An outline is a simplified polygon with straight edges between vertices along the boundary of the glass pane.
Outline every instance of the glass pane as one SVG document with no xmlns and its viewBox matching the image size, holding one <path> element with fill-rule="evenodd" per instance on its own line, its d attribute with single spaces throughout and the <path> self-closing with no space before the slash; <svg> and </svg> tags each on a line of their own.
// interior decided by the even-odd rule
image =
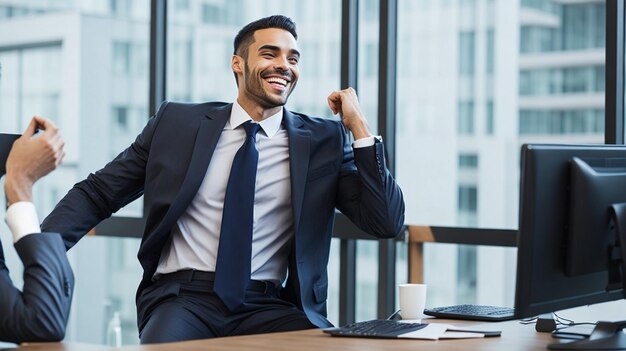
<svg viewBox="0 0 626 351">
<path fill-rule="evenodd" d="M 233 41 L 236 34 L 245 24 L 265 16 L 280 14 L 288 16 L 296 22 L 298 34 L 298 45 L 302 55 L 300 62 L 300 77 L 297 86 L 287 104 L 289 110 L 300 112 L 311 115 L 324 117 L 332 115 L 326 103 L 326 97 L 339 87 L 340 60 L 341 20 L 341 3 L 329 0 L 314 2 L 299 2 L 280 0 L 252 1 L 254 0 L 226 0 L 208 2 L 196 0 L 168 1 L 168 30 L 167 51 L 168 55 L 167 76 L 167 99 L 198 102 L 217 100 L 231 102 L 237 97 L 237 89 L 230 65 L 233 52 Z"/>
<path fill-rule="evenodd" d="M 399 4 L 398 53 L 398 87 L 397 178 L 405 194 L 407 209 L 407 223 L 449 226 L 516 229 L 518 224 L 519 158 L 521 144 L 531 142 L 568 143 L 602 143 L 604 139 L 604 77 L 605 1 L 522 0 L 518 2 L 501 0 L 449 1 L 426 0 L 422 1 L 400 0 Z M 427 245 L 425 256 L 425 277 L 430 287 L 428 306 L 465 302 L 512 305 L 515 258 L 510 249 L 493 248 L 487 249 L 447 245 Z"/>
<path fill-rule="evenodd" d="M 359 1 L 358 46 L 358 87 L 356 87 L 362 112 L 367 120 L 370 130 L 375 134 L 377 133 L 378 111 L 379 36 L 379 18 L 380 12 L 378 0 Z M 378 242 L 369 240 L 357 241 L 356 288 L 356 321 L 375 319 L 377 315 L 378 281 Z"/>
<path fill-rule="evenodd" d="M 326 0 L 314 2 L 279 0 L 221 0 L 208 2 L 195 0 L 176 0 L 168 2 L 167 73 L 167 98 L 171 100 L 198 101 L 234 101 L 237 95 L 237 88 L 231 67 L 231 58 L 233 54 L 233 41 L 238 31 L 247 23 L 266 16 L 281 14 L 292 18 L 297 25 L 299 50 L 301 54 L 298 85 L 286 105 L 287 109 L 315 116 L 328 117 L 332 114 L 326 102 L 327 96 L 333 91 L 339 89 L 340 76 L 341 32 L 341 1 Z M 336 324 L 339 319 L 338 291 L 339 267 L 339 242 L 333 239 L 329 267 L 329 280 L 328 319 Z"/>
<path fill-rule="evenodd" d="M 66 142 L 64 163 L 57 170 L 37 184 L 34 191 L 35 202 L 41 220 L 75 183 L 100 168 L 131 143 L 148 120 L 149 1 L 117 0 L 68 1 L 0 0 L 0 64 L 2 68 L 0 82 L 0 131 L 21 133 L 34 114 L 49 118 L 59 126 Z M 66 340 L 104 344 L 107 324 L 114 310 L 120 312 L 124 329 L 124 344 L 137 343 L 134 295 L 141 273 L 136 257 L 138 239 L 86 238 L 69 252 L 77 283 Z M 12 276 L 18 286 L 22 284 L 22 267 L 12 248 L 9 231 L 3 220 L 0 229 Z M 142 216 L 142 201 L 137 201 L 116 215 Z M 1 206 L 0 216 L 4 217 L 5 206 Z"/>
<path fill-rule="evenodd" d="M 379 63 L 379 23 L 380 9 L 378 0 L 367 0 L 359 2 L 358 54 L 358 89 L 359 99 L 362 111 L 366 118 L 372 133 L 376 134 L 378 121 L 378 77 L 379 71 L 378 67 Z"/>
<path fill-rule="evenodd" d="M 266 16 L 281 14 L 292 18 L 297 26 L 299 52 L 301 52 L 299 82 L 286 106 L 289 110 L 326 118 L 332 115 L 326 101 L 328 95 L 339 88 L 340 78 L 341 2 L 328 0 L 314 2 L 278 0 L 220 0 L 211 2 L 195 0 L 168 1 L 167 78 L 167 99 L 198 102 L 207 101 L 234 101 L 237 95 L 237 88 L 231 66 L 233 51 L 233 41 L 238 31 L 247 23 Z M 333 239 L 329 269 L 329 280 L 328 319 L 334 323 L 338 322 L 338 296 L 339 280 L 338 241 Z"/>
</svg>

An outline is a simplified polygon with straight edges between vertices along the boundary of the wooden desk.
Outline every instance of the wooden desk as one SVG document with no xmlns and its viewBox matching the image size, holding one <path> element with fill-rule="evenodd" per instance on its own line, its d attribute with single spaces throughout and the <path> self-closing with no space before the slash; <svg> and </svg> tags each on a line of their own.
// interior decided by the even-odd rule
<svg viewBox="0 0 626 351">
<path fill-rule="evenodd" d="M 345 351 L 366 351 L 371 350 L 396 351 L 413 349 L 430 350 L 478 350 L 482 351 L 497 350 L 515 351 L 546 350 L 546 345 L 556 341 L 548 334 L 535 332 L 534 325 L 523 325 L 516 321 L 482 324 L 490 329 L 503 331 L 501 337 L 473 339 L 443 340 L 438 341 L 418 340 L 404 340 L 331 337 L 318 330 L 314 330 L 220 338 L 173 343 L 135 346 L 128 346 L 118 349 L 70 343 L 29 345 L 22 347 L 18 350 L 75 351 L 106 351 L 111 350 L 134 351 L 208 351 L 213 350 L 228 351 L 232 350 L 277 351 L 324 351 L 328 350 Z M 437 322 L 445 322 L 457 325 L 479 325 L 478 323 L 454 321 L 437 320 Z"/>
</svg>

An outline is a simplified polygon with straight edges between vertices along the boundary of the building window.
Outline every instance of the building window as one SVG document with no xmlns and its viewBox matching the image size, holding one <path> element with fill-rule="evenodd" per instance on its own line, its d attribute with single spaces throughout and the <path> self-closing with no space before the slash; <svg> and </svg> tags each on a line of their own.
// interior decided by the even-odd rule
<svg viewBox="0 0 626 351">
<path fill-rule="evenodd" d="M 478 167 L 478 155 L 474 154 L 460 154 L 458 159 L 459 163 L 459 168 L 462 169 L 477 169 Z"/>
<path fill-rule="evenodd" d="M 593 90 L 597 92 L 604 92 L 605 90 L 605 66 L 597 66 L 593 68 L 594 72 L 593 74 L 593 78 L 595 81 L 595 85 Z"/>
<path fill-rule="evenodd" d="M 520 135 L 552 135 L 581 134 L 604 134 L 604 109 L 585 109 L 583 110 L 520 110 L 519 129 Z"/>
<path fill-rule="evenodd" d="M 477 190 L 477 185 L 473 184 L 460 184 L 458 188 L 458 218 L 457 223 L 459 226 L 474 227 L 478 226 L 477 205 L 478 205 Z"/>
<path fill-rule="evenodd" d="M 174 9 L 177 11 L 188 11 L 190 6 L 189 1 L 190 0 L 176 0 L 174 3 Z"/>
<path fill-rule="evenodd" d="M 476 287 L 477 283 L 477 253 L 476 246 L 472 245 L 458 245 L 457 252 L 457 303 L 462 304 L 473 304 L 477 303 L 477 291 Z"/>
<path fill-rule="evenodd" d="M 519 93 L 526 96 L 537 95 L 554 95 L 563 94 L 604 92 L 605 86 L 604 74 L 605 70 L 604 66 L 596 65 L 596 66 L 543 69 L 521 70 L 519 77 Z"/>
<path fill-rule="evenodd" d="M 520 49 L 522 53 L 557 51 L 567 51 L 603 48 L 605 44 L 605 16 L 606 6 L 604 2 L 588 3 L 573 3 L 562 5 L 552 1 L 539 0 L 535 1 L 523 1 L 522 4 L 537 10 L 544 10 L 558 16 L 560 24 L 559 28 L 553 28 L 533 26 L 521 26 Z"/>
<path fill-rule="evenodd" d="M 486 74 L 494 74 L 495 56 L 495 34 L 493 28 L 489 28 L 486 33 L 486 48 L 487 52 L 486 59 Z"/>
<path fill-rule="evenodd" d="M 236 25 L 240 24 L 239 17 L 242 13 L 242 0 L 230 0 L 221 5 L 211 4 L 202 4 L 202 22 L 209 24 Z"/>
<path fill-rule="evenodd" d="M 128 108 L 125 106 L 114 106 L 113 109 L 113 118 L 116 126 L 117 126 L 121 129 L 125 130 L 128 129 L 129 122 L 128 119 Z"/>
<path fill-rule="evenodd" d="M 460 185 L 458 189 L 458 208 L 460 212 L 466 212 L 477 213 L 477 189 L 476 185 Z"/>
<path fill-rule="evenodd" d="M 130 0 L 110 0 L 110 7 L 111 13 L 115 14 L 116 15 L 127 15 L 131 13 L 131 8 L 132 4 Z"/>
<path fill-rule="evenodd" d="M 533 9 L 547 12 L 556 13 L 557 9 L 556 5 L 553 1 L 539 0 L 521 0 L 521 7 L 524 8 L 529 8 Z"/>
<path fill-rule="evenodd" d="M 474 135 L 474 104 L 472 100 L 467 102 L 458 102 L 458 121 L 457 130 L 459 135 Z"/>
<path fill-rule="evenodd" d="M 459 33 L 459 74 L 465 76 L 474 76 L 475 50 L 475 34 L 472 30 L 468 32 L 463 32 Z"/>
<path fill-rule="evenodd" d="M 115 41 L 113 44 L 113 65 L 112 69 L 114 74 L 121 75 L 127 75 L 130 73 L 131 51 L 131 45 L 129 42 L 125 42 Z"/>
<path fill-rule="evenodd" d="M 562 89 L 563 93 L 571 93 L 584 92 L 589 91 L 595 87 L 594 83 L 593 85 L 594 79 L 589 75 L 594 71 L 590 68 L 564 68 L 562 76 L 563 78 L 563 82 Z"/>
<path fill-rule="evenodd" d="M 603 2 L 602 3 L 573 4 L 563 7 L 561 20 L 563 32 L 563 49 L 568 50 L 577 50 L 603 47 L 605 43 L 604 40 L 598 38 L 605 38 L 605 16 L 606 6 Z"/>
<path fill-rule="evenodd" d="M 520 30 L 520 53 L 533 53 L 555 51 L 558 46 L 558 35 L 557 30 L 550 28 L 522 26 Z"/>
<path fill-rule="evenodd" d="M 219 6 L 212 4 L 203 4 L 202 7 L 202 22 L 207 23 L 215 23 L 215 24 L 219 23 L 220 15 L 220 10 Z"/>
<path fill-rule="evenodd" d="M 493 135 L 494 133 L 495 128 L 494 111 L 494 102 L 491 100 L 487 102 L 486 107 L 486 118 L 485 133 L 488 135 Z"/>
</svg>

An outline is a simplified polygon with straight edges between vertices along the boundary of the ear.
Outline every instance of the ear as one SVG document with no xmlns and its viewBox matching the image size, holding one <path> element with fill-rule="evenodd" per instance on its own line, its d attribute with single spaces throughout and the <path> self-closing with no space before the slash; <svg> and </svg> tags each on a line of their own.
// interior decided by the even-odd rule
<svg viewBox="0 0 626 351">
<path fill-rule="evenodd" d="M 231 61 L 231 65 L 232 71 L 236 74 L 243 74 L 243 68 L 244 64 L 243 59 L 242 57 L 237 55 L 233 55 Z"/>
</svg>

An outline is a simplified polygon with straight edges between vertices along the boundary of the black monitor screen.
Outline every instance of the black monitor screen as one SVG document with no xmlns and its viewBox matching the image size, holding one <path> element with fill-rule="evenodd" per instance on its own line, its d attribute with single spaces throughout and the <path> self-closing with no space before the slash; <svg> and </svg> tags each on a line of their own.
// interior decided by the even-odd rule
<svg viewBox="0 0 626 351">
<path fill-rule="evenodd" d="M 587 161 L 593 164 L 601 163 L 608 159 L 626 159 L 626 147 L 607 145 L 527 145 L 522 147 L 522 162 L 517 275 L 515 309 L 518 318 L 524 318 L 568 308 L 624 298 L 622 290 L 607 291 L 608 275 L 606 263 L 608 259 L 608 250 L 604 249 L 607 239 L 607 231 L 591 229 L 579 227 L 583 233 L 569 230 L 570 222 L 577 226 L 577 221 L 571 217 L 571 198 L 577 196 L 587 196 L 586 200 L 577 202 L 578 212 L 588 210 L 586 218 L 593 218 L 594 223 L 589 225 L 604 227 L 608 218 L 609 209 L 607 205 L 602 208 L 593 208 L 588 192 L 574 191 L 572 181 L 572 165 L 574 158 Z M 568 245 L 568 241 L 577 235 L 595 244 L 589 246 Z M 609 201 L 626 202 L 626 191 L 615 190 L 616 195 Z M 586 255 L 584 264 L 571 264 L 582 255 Z M 593 268 L 581 270 L 581 266 Z"/>
</svg>

